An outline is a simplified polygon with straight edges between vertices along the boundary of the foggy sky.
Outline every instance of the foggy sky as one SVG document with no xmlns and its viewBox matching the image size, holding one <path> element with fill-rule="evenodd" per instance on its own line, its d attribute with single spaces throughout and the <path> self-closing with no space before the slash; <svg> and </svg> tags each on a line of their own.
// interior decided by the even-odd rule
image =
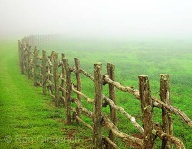
<svg viewBox="0 0 192 149">
<path fill-rule="evenodd" d="M 192 36 L 192 1 L 188 0 L 0 0 L 0 36 L 13 35 L 47 34 L 67 34 L 87 36 L 118 36 L 116 37 L 131 36 L 135 37 L 144 36 L 142 37 L 153 36 L 171 37 L 178 36 Z"/>
</svg>

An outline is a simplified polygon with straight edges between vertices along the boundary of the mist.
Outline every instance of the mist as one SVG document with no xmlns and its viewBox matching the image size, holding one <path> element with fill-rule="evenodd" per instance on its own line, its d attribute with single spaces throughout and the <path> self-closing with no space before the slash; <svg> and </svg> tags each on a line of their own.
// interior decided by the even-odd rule
<svg viewBox="0 0 192 149">
<path fill-rule="evenodd" d="M 90 0 L 1 0 L 0 5 L 0 16 L 1 20 L 0 27 L 0 37 L 11 36 L 24 36 L 34 34 L 63 34 L 67 36 L 90 37 L 97 37 L 104 38 L 102 37 L 125 38 L 187 38 L 192 37 L 192 2 L 189 0 L 144 0 L 105 0 L 96 0 L 98 1 Z"/>
</svg>

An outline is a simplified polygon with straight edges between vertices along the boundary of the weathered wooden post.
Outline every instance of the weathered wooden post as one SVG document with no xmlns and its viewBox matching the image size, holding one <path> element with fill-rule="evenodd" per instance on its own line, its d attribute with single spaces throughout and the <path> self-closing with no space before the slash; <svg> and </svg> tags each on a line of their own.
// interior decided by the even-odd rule
<svg viewBox="0 0 192 149">
<path fill-rule="evenodd" d="M 47 80 L 46 75 L 46 52 L 44 49 L 42 52 L 42 69 L 41 73 L 42 77 L 41 75 L 42 79 L 42 82 L 41 80 L 43 90 L 43 94 L 46 94 L 46 78 Z"/>
<path fill-rule="evenodd" d="M 60 102 L 59 87 L 59 81 L 58 66 L 58 53 L 54 53 L 53 57 L 54 61 L 53 72 L 54 79 L 55 89 L 55 106 L 58 107 L 60 106 Z"/>
<path fill-rule="evenodd" d="M 30 79 L 30 75 L 32 74 L 30 74 L 31 68 L 30 63 L 30 59 L 31 51 L 30 53 L 31 47 L 31 45 L 30 47 L 28 43 L 26 46 L 26 57 L 27 69 L 26 67 L 28 79 Z"/>
<path fill-rule="evenodd" d="M 114 103 L 115 105 L 116 103 L 116 90 L 114 85 L 110 84 L 109 85 L 109 97 Z M 115 67 L 113 64 L 107 63 L 107 73 L 110 79 L 114 81 L 115 77 L 114 71 Z M 112 121 L 114 125 L 116 125 L 117 117 L 117 113 L 116 109 L 115 109 L 110 106 L 110 115 L 111 121 Z M 110 140 L 114 142 L 115 138 L 115 137 L 110 129 L 109 134 L 109 136 Z M 107 148 L 109 149 L 113 149 L 113 146 L 109 144 Z"/>
<path fill-rule="evenodd" d="M 80 62 L 78 58 L 74 58 L 75 61 L 76 73 L 75 72 L 77 83 L 77 90 L 81 92 L 82 90 L 81 82 L 80 71 L 79 73 L 80 69 Z M 80 111 L 78 107 L 76 107 L 76 112 L 78 117 L 80 117 Z M 78 93 L 77 95 L 77 98 L 80 103 L 81 101 L 81 97 Z M 77 121 L 78 123 L 78 120 Z"/>
<path fill-rule="evenodd" d="M 141 104 L 142 114 L 142 118 L 144 129 L 144 136 L 143 149 L 153 149 L 154 143 L 154 135 L 152 134 L 153 126 L 153 103 L 152 103 L 150 87 L 149 83 L 148 76 L 144 75 L 140 75 L 139 77 L 138 75 L 139 81 L 139 89 Z"/>
<path fill-rule="evenodd" d="M 34 48 L 34 52 L 33 65 L 33 80 L 34 86 L 37 86 L 37 67 L 38 57 L 39 49 L 38 51 L 36 47 Z"/>
<path fill-rule="evenodd" d="M 103 78 L 101 72 L 102 68 L 102 64 L 100 63 L 96 63 L 98 64 L 94 64 L 94 78 L 95 94 L 94 107 L 93 112 L 94 116 L 93 117 L 93 121 L 94 125 L 93 130 L 93 144 L 95 149 L 102 149 L 102 92 Z"/>
<path fill-rule="evenodd" d="M 68 59 L 64 59 L 64 65 L 66 73 L 66 101 L 65 99 L 66 113 L 67 120 L 66 122 L 67 124 L 71 124 L 71 96 L 72 90 L 71 77 L 71 73 L 68 61 Z"/>
<path fill-rule="evenodd" d="M 170 92 L 170 80 L 169 75 L 165 74 L 161 74 L 160 77 L 160 97 L 163 102 L 168 105 L 171 105 Z M 162 108 L 162 121 L 163 131 L 166 133 L 170 135 L 173 135 L 173 127 L 171 113 L 167 111 L 163 106 Z M 174 146 L 170 142 L 166 140 L 162 140 L 162 149 L 172 149 L 173 147 Z"/>
<path fill-rule="evenodd" d="M 24 53 L 25 47 L 23 43 L 21 43 L 21 54 L 20 52 L 21 56 L 20 54 L 21 61 L 20 65 L 21 67 L 21 74 L 24 74 Z"/>
<path fill-rule="evenodd" d="M 62 53 L 61 55 L 62 61 L 62 77 L 61 81 L 62 93 L 63 98 L 64 97 L 63 101 L 62 101 L 65 106 L 66 94 L 66 86 L 65 79 L 66 75 L 64 62 L 65 56 L 66 55 Z"/>
<path fill-rule="evenodd" d="M 52 66 L 54 65 L 53 63 L 53 57 L 55 52 L 53 51 L 52 50 L 50 57 L 49 58 L 51 63 L 52 65 L 53 64 L 53 65 L 50 66 L 49 70 L 50 68 L 50 74 L 53 74 L 53 67 L 55 66 Z M 53 75 L 50 75 L 49 78 L 50 82 L 54 81 L 53 80 Z M 50 86 L 51 93 L 53 94 L 53 86 Z"/>
<path fill-rule="evenodd" d="M 25 51 L 27 51 L 26 38 L 25 38 L 24 42 L 25 40 L 23 51 L 23 64 L 24 68 L 23 66 L 24 72 L 25 74 L 27 71 L 27 61 L 28 63 L 27 56 L 27 52 Z"/>
</svg>

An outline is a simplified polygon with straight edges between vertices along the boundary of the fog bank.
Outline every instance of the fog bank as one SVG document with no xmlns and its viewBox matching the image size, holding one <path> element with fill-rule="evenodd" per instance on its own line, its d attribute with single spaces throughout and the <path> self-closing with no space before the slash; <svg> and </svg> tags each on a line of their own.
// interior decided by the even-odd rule
<svg viewBox="0 0 192 149">
<path fill-rule="evenodd" d="M 135 38 L 142 37 L 140 38 L 157 37 L 166 38 L 191 37 L 192 33 L 192 2 L 189 0 L 149 0 L 136 0 L 132 1 L 128 0 L 99 0 L 95 1 L 91 0 L 1 0 L 0 5 L 0 16 L 1 20 L 0 27 L 0 36 L 8 36 L 19 35 L 21 36 L 33 34 L 61 34 L 78 36 L 83 37 L 116 37 L 122 38 L 126 37 Z"/>
</svg>

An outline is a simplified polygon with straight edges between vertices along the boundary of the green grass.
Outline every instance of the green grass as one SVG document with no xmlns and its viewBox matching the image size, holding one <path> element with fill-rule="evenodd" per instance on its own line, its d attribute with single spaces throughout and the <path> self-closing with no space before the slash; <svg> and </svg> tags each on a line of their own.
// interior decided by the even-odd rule
<svg viewBox="0 0 192 149">
<path fill-rule="evenodd" d="M 65 110 L 64 108 L 57 108 L 53 106 L 52 99 L 48 96 L 44 96 L 41 92 L 41 88 L 34 87 L 32 81 L 28 80 L 26 76 L 20 74 L 18 62 L 17 43 L 16 41 L 1 41 L 0 44 L 0 104 L 0 148 L 3 149 L 11 148 L 18 149 L 22 148 L 26 149 L 31 148 L 37 149 L 42 148 L 63 148 L 67 149 L 76 148 L 85 148 L 91 146 L 82 138 L 86 138 L 86 134 L 84 137 L 81 136 L 83 132 L 84 127 L 76 126 L 76 124 L 66 125 L 64 120 Z M 71 133 L 75 134 L 73 138 L 69 137 Z M 80 135 L 75 133 L 80 132 Z"/>
<path fill-rule="evenodd" d="M 76 40 L 64 38 L 66 39 L 57 39 L 52 42 L 40 45 L 40 48 L 50 51 L 54 50 L 60 53 L 64 53 L 69 60 L 71 66 L 74 66 L 74 62 L 73 58 L 76 57 L 80 59 L 81 67 L 89 73 L 93 74 L 93 63 L 102 62 L 103 66 L 103 73 L 106 73 L 106 63 L 108 62 L 113 63 L 116 67 L 115 72 L 116 80 L 126 86 L 133 86 L 138 89 L 138 75 L 145 74 L 149 76 L 150 83 L 152 94 L 157 97 L 159 96 L 159 82 L 160 74 L 169 74 L 171 78 L 171 98 L 174 106 L 178 107 L 183 111 L 192 119 L 192 104 L 191 100 L 192 94 L 192 59 L 191 61 L 192 53 L 192 46 L 190 39 L 184 40 L 145 40 L 141 41 L 137 40 L 127 40 L 122 41 L 114 40 L 84 39 Z M 141 123 L 141 113 L 139 101 L 134 100 L 134 97 L 125 93 L 120 93 L 118 90 L 117 97 L 117 103 L 124 108 L 127 112 L 136 117 L 139 123 Z M 173 116 L 174 122 L 174 135 L 183 141 L 187 149 L 192 147 L 191 139 L 192 129 L 180 120 L 179 116 Z M 124 132 L 130 134 L 134 134 L 139 132 L 120 114 L 118 114 L 118 128 Z M 83 79 L 83 92 L 90 97 L 93 97 L 93 93 L 94 89 L 90 81 Z M 161 110 L 154 109 L 154 121 L 161 123 Z M 91 109 L 93 105 L 84 104 L 87 108 Z M 161 143 L 158 139 L 156 147 L 159 148 Z M 108 112 L 108 108 L 103 110 Z M 123 145 L 119 142 L 122 149 Z"/>
<path fill-rule="evenodd" d="M 83 39 L 79 40 L 67 39 L 60 39 L 40 46 L 41 49 L 45 49 L 49 51 L 55 50 L 59 53 L 65 53 L 70 62 L 70 66 L 74 66 L 74 57 L 80 58 L 81 67 L 89 73 L 93 74 L 93 63 L 102 62 L 103 66 L 103 73 L 106 73 L 106 63 L 111 61 L 115 66 L 115 74 L 116 80 L 126 86 L 133 86 L 138 89 L 138 75 L 145 74 L 149 76 L 152 94 L 158 97 L 159 93 L 159 74 L 164 73 L 170 74 L 171 80 L 171 96 L 174 106 L 178 107 L 186 113 L 192 119 L 192 104 L 191 100 L 192 94 L 192 59 L 192 44 L 187 41 L 159 41 L 155 40 L 143 41 L 133 41 L 100 40 L 96 39 L 92 40 Z M 3 148 L 90 148 L 92 133 L 83 126 L 75 123 L 71 125 L 65 125 L 65 108 L 55 108 L 49 95 L 43 97 L 41 88 L 34 87 L 31 80 L 27 80 L 27 76 L 20 74 L 18 63 L 17 42 L 8 41 L 0 41 L 0 111 L 1 117 L 0 126 L 0 147 Z M 123 107 L 128 112 L 136 118 L 141 125 L 141 116 L 140 103 L 131 95 L 117 91 L 117 104 Z M 173 116 L 174 122 L 174 135 L 183 141 L 187 149 L 192 147 L 191 139 L 192 129 L 180 120 L 179 116 Z M 118 121 L 117 125 L 120 130 L 129 134 L 136 134 L 139 132 L 118 112 Z M 92 81 L 82 77 L 83 93 L 94 99 L 94 86 Z M 161 123 L 160 116 L 161 111 L 155 108 L 154 117 L 154 121 Z M 83 105 L 92 111 L 93 105 L 83 100 Z M 75 131 L 76 142 L 70 140 L 68 136 Z M 117 141 L 121 149 L 126 148 L 118 138 Z M 157 139 L 156 148 L 160 148 L 161 141 Z M 84 121 L 91 123 L 92 120 L 83 116 Z M 107 107 L 102 110 L 108 114 L 109 108 Z M 104 94 L 108 95 L 106 91 L 107 85 L 102 88 L 104 88 Z M 103 133 L 107 134 L 108 130 L 105 128 Z M 75 79 L 71 80 L 75 83 Z"/>
</svg>

